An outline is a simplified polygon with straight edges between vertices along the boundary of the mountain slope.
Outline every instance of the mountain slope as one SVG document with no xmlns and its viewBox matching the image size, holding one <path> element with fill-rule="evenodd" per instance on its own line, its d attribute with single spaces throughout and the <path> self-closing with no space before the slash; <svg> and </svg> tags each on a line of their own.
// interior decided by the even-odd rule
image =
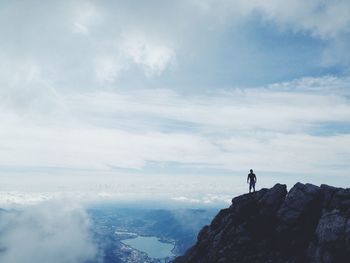
<svg viewBox="0 0 350 263">
<path fill-rule="evenodd" d="M 285 185 L 277 184 L 270 189 L 263 189 L 255 193 L 238 196 L 232 200 L 232 204 L 229 208 L 221 210 L 209 226 L 205 226 L 198 235 L 198 241 L 185 255 L 176 259 L 174 263 L 206 263 L 265 262 L 288 263 L 315 262 L 349 262 L 350 256 L 350 189 L 337 188 L 325 185 L 319 187 L 309 184 L 297 183 L 288 193 Z"/>
</svg>

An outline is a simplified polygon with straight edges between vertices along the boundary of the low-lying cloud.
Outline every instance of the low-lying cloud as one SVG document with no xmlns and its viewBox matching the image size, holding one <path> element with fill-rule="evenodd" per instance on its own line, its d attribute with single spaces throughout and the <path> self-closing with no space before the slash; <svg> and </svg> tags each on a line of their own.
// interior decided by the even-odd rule
<svg viewBox="0 0 350 263">
<path fill-rule="evenodd" d="M 90 233 L 90 223 L 87 215 L 82 208 L 76 207 L 66 202 L 49 201 L 38 205 L 25 208 L 22 211 L 0 212 L 0 245 L 1 249 L 0 256 L 0 261 L 4 263 L 36 263 L 40 262 L 61 263 L 73 263 L 90 261 L 98 262 L 97 252 L 97 248 Z"/>
</svg>

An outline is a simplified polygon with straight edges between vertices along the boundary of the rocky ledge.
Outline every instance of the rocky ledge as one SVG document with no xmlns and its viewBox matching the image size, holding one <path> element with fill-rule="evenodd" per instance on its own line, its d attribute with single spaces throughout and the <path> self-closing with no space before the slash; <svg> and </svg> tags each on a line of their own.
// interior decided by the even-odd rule
<svg viewBox="0 0 350 263">
<path fill-rule="evenodd" d="M 255 262 L 292 263 L 313 262 L 317 263 L 340 262 L 350 262 L 350 189 L 345 189 L 324 185 L 319 186 L 297 183 L 288 193 L 285 185 L 277 184 L 270 189 L 263 189 L 254 193 L 241 195 L 232 200 L 232 204 L 229 208 L 221 210 L 209 226 L 205 226 L 198 235 L 198 241 L 185 255 L 175 259 L 174 263 L 214 263 Z"/>
</svg>

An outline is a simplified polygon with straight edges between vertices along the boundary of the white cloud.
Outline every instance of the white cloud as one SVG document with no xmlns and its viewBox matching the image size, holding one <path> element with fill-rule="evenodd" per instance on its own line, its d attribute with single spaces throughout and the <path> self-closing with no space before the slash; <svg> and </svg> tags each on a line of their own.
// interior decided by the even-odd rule
<svg viewBox="0 0 350 263">
<path fill-rule="evenodd" d="M 146 76 L 159 75 L 169 67 L 175 63 L 175 58 L 176 58 L 174 49 L 164 44 L 155 42 L 142 35 L 124 34 L 121 49 L 125 52 L 126 56 L 130 57 L 133 62 L 141 67 L 145 72 Z"/>
<path fill-rule="evenodd" d="M 210 195 L 205 195 L 201 197 L 197 198 L 184 196 L 180 196 L 172 197 L 171 199 L 177 202 L 191 203 L 194 204 L 208 204 L 206 205 L 213 204 L 229 204 L 232 198 L 232 195 L 218 195 L 208 194 Z"/>
<path fill-rule="evenodd" d="M 44 202 L 49 204 L 56 200 L 62 200 L 62 202 L 79 203 L 86 205 L 98 203 L 105 201 L 117 203 L 130 202 L 140 200 L 146 203 L 161 200 L 165 203 L 175 201 L 176 198 L 183 196 L 195 200 L 199 200 L 198 204 L 206 204 L 222 203 L 228 200 L 232 194 L 238 194 L 243 193 L 247 190 L 244 184 L 245 174 L 231 177 L 227 176 L 197 175 L 189 172 L 185 174 L 140 174 L 124 171 L 118 173 L 111 171 L 99 171 L 98 180 L 95 173 L 87 171 L 82 174 L 76 173 L 74 174 L 65 172 L 62 173 L 37 175 L 38 173 L 28 176 L 18 174 L 5 179 L 6 183 L 1 185 L 0 190 L 0 206 L 3 208 L 10 208 L 21 209 Z M 271 183 L 266 180 L 265 185 L 259 184 L 261 186 L 270 186 Z M 15 191 L 8 190 L 14 188 L 18 189 Z"/>
<path fill-rule="evenodd" d="M 234 170 L 243 170 L 251 166 L 255 166 L 264 171 L 292 172 L 345 173 L 350 152 L 346 147 L 350 142 L 348 132 L 337 134 L 337 129 L 332 132 L 332 125 L 350 123 L 350 105 L 341 80 L 330 81 L 331 77 L 322 79 L 306 79 L 259 89 L 237 90 L 233 92 L 211 94 L 199 96 L 185 96 L 174 92 L 149 89 L 131 92 L 98 92 L 60 97 L 65 107 L 59 114 L 53 113 L 43 118 L 50 121 L 46 124 L 41 123 L 44 119 L 25 121 L 14 113 L 1 114 L 4 127 L 0 133 L 0 164 L 7 166 L 46 167 L 57 167 L 75 169 L 109 170 L 113 167 L 122 167 L 142 170 L 148 162 L 172 162 L 203 167 L 213 167 Z M 323 82 L 339 83 L 336 87 L 332 88 Z M 322 128 L 323 125 L 330 126 L 331 132 Z M 31 114 L 27 113 L 26 118 Z"/>
<path fill-rule="evenodd" d="M 249 65 L 248 75 L 256 67 L 267 69 L 265 57 L 260 55 L 267 52 L 258 47 L 260 39 L 249 36 L 243 44 L 238 40 L 246 37 L 246 23 L 251 22 L 251 17 L 257 14 L 262 17 L 255 22 L 260 26 L 266 21 L 271 21 L 287 35 L 290 31 L 322 38 L 324 56 L 322 65 L 315 57 L 314 67 L 344 66 L 348 67 L 347 47 L 349 30 L 348 1 L 282 1 L 234 1 L 222 0 L 218 1 L 206 0 L 203 1 L 179 1 L 165 4 L 160 1 L 153 6 L 141 2 L 136 9 L 134 3 L 126 3 L 122 1 L 99 2 L 95 1 L 64 1 L 40 3 L 34 1 L 3 3 L 4 8 L 0 8 L 0 28 L 2 33 L 1 52 L 7 54 L 10 60 L 22 64 L 28 57 L 34 59 L 39 68 L 44 70 L 43 78 L 54 83 L 55 88 L 64 90 L 93 88 L 116 83 L 124 77 L 141 81 L 146 77 L 157 79 L 170 69 L 180 74 L 179 79 L 184 75 L 188 79 L 181 83 L 194 81 L 197 74 L 217 76 L 218 83 L 221 75 L 213 72 L 222 72 L 231 67 L 233 74 L 239 75 L 241 70 L 239 65 Z M 221 60 L 224 68 L 215 69 L 215 64 L 212 60 L 214 55 L 222 53 L 225 57 Z M 0 64 L 7 68 L 8 60 L 1 60 Z M 194 70 L 194 76 L 186 75 L 187 70 Z M 278 54 L 267 53 L 273 60 Z M 266 27 L 276 31 L 274 27 L 267 23 Z M 239 58 L 244 55 L 239 61 L 233 61 L 232 57 Z M 233 38 L 221 37 L 228 34 Z M 251 52 L 258 55 L 251 58 Z M 206 65 L 204 72 L 199 71 Z M 229 40 L 233 45 L 225 44 Z M 241 28 L 235 31 L 231 28 Z"/>
<path fill-rule="evenodd" d="M 96 76 L 98 80 L 101 84 L 110 83 L 112 83 L 119 77 L 123 70 L 126 70 L 128 66 L 127 66 L 125 62 L 121 60 L 118 56 L 111 54 L 107 55 L 101 56 L 96 59 L 95 72 Z"/>
<path fill-rule="evenodd" d="M 149 37 L 143 37 L 142 34 L 122 34 L 112 42 L 101 54 L 97 55 L 95 65 L 95 73 L 98 81 L 102 84 L 115 83 L 121 75 L 129 70 L 133 69 L 133 67 L 140 68 L 144 75 L 149 78 L 161 75 L 165 71 L 173 68 L 176 63 L 176 57 L 175 50 L 163 43 L 158 43 L 149 39 Z"/>
<path fill-rule="evenodd" d="M 207 129 L 213 129 L 220 133 L 219 130 L 228 132 L 237 131 L 253 131 L 257 130 L 281 132 L 299 132 L 307 130 L 321 122 L 349 122 L 349 103 L 346 97 L 347 83 L 347 78 L 341 79 L 330 77 L 326 78 L 306 78 L 286 83 L 282 83 L 255 89 L 234 89 L 230 92 L 205 94 L 192 96 L 186 96 L 167 90 L 159 90 L 153 89 L 113 93 L 106 93 L 102 92 L 86 94 L 81 96 L 68 98 L 69 104 L 72 109 L 82 113 L 86 111 L 100 115 L 119 116 L 126 115 L 137 118 L 137 122 L 123 119 L 124 125 L 133 124 L 142 124 L 142 117 L 152 116 L 162 119 L 171 121 L 180 121 L 203 126 Z M 147 118 L 147 127 L 152 127 L 153 122 Z"/>
<path fill-rule="evenodd" d="M 68 202 L 62 203 L 52 201 L 35 206 L 32 206 L 18 212 L 1 212 L 0 230 L 1 232 L 0 241 L 0 245 L 2 249 L 0 253 L 0 261 L 5 263 L 22 263 L 41 262 L 64 263 L 70 263 L 83 262 L 89 260 L 95 260 L 97 255 L 97 249 L 90 235 L 89 229 L 90 225 L 89 220 L 86 214 L 81 208 L 73 206 Z"/>
</svg>

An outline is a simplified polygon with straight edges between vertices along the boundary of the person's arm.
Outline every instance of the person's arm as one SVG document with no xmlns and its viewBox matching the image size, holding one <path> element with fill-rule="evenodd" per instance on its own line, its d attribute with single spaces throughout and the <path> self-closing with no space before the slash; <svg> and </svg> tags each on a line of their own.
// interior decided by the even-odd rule
<svg viewBox="0 0 350 263">
<path fill-rule="evenodd" d="M 255 180 L 255 184 L 257 182 L 257 178 L 255 174 L 254 176 Z"/>
<path fill-rule="evenodd" d="M 248 173 L 247 180 L 247 184 L 249 180 L 249 175 Z"/>
</svg>

